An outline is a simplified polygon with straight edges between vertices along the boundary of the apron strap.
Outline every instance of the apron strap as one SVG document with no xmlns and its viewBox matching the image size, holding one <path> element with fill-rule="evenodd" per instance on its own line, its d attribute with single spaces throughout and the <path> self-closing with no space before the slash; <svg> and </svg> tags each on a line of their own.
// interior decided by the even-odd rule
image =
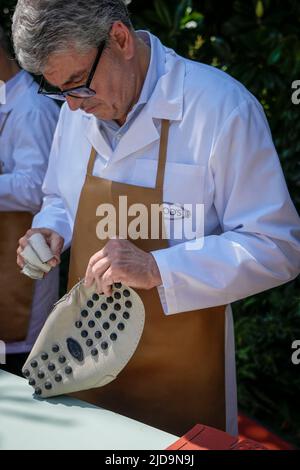
<svg viewBox="0 0 300 470">
<path fill-rule="evenodd" d="M 97 154 L 97 153 L 94 147 L 92 145 L 92 148 L 88 165 L 87 170 L 87 175 L 92 176 L 95 162 Z"/>
<path fill-rule="evenodd" d="M 158 189 L 162 190 L 163 188 L 164 181 L 165 171 L 167 156 L 168 141 L 170 122 L 169 120 L 162 120 L 161 136 L 160 141 L 159 160 L 158 165 L 156 185 L 156 189 Z"/>
</svg>

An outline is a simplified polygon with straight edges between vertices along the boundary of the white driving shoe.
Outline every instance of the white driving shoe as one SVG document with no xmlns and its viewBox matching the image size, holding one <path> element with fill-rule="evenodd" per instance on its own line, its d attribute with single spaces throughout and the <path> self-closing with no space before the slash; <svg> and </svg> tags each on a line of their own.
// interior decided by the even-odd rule
<svg viewBox="0 0 300 470">
<path fill-rule="evenodd" d="M 44 397 L 54 396 L 103 386 L 114 380 L 122 369 L 126 366 L 138 346 L 144 328 L 145 314 L 143 302 L 135 291 L 119 283 L 114 285 L 111 298 L 97 294 L 94 287 L 86 288 L 82 279 L 71 291 L 55 304 L 54 309 L 47 320 L 23 368 L 23 375 L 29 379 L 29 383 L 35 390 L 35 394 Z"/>
</svg>

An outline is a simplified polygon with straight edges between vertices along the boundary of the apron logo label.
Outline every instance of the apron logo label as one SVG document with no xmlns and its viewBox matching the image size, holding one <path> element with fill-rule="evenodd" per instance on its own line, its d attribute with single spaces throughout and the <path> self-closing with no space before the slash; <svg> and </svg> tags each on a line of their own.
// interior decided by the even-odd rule
<svg viewBox="0 0 300 470">
<path fill-rule="evenodd" d="M 190 218 L 191 216 L 191 211 L 187 209 L 182 205 L 175 203 L 170 203 L 166 202 L 164 203 L 163 204 L 163 211 L 165 218 L 169 218 L 171 220 L 180 220 L 186 218 Z"/>
<path fill-rule="evenodd" d="M 187 242 L 186 247 L 187 250 L 198 250 L 202 248 L 204 243 L 204 204 L 185 204 L 183 205 L 166 203 L 158 204 L 151 204 L 150 214 L 147 206 L 143 204 L 135 204 L 128 206 L 127 196 L 119 196 L 119 214 L 113 204 L 102 204 L 97 207 L 96 212 L 96 217 L 100 219 L 96 226 L 96 235 L 99 240 L 113 239 L 117 236 L 124 239 L 139 240 L 137 239 L 152 240 L 164 239 L 171 240 L 176 240 Z"/>
</svg>

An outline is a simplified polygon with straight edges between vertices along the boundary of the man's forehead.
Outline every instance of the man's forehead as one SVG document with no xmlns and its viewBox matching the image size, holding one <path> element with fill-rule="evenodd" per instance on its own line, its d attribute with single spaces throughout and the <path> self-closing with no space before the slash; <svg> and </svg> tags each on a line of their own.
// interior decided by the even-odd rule
<svg viewBox="0 0 300 470">
<path fill-rule="evenodd" d="M 65 53 L 53 54 L 50 56 L 44 69 L 43 74 L 48 81 L 53 82 L 53 84 L 62 86 L 66 83 L 72 82 L 74 80 L 81 77 L 87 70 L 91 65 L 91 61 L 93 58 L 95 51 L 92 49 L 84 54 L 77 51 L 73 49 L 69 49 L 71 50 Z"/>
</svg>

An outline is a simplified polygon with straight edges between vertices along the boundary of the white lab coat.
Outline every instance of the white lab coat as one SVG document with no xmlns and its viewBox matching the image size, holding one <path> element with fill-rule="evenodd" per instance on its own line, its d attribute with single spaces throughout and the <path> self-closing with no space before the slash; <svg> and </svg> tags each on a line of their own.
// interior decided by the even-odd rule
<svg viewBox="0 0 300 470">
<path fill-rule="evenodd" d="M 0 105 L 0 162 L 3 174 L 0 174 L 0 212 L 7 211 L 26 211 L 36 213 L 41 207 L 43 195 L 41 187 L 46 173 L 51 145 L 59 114 L 59 108 L 53 101 L 37 94 L 38 86 L 28 72 L 22 71 L 14 79 L 14 85 L 8 89 L 5 104 Z M 7 344 L 7 353 L 21 353 L 30 351 L 35 340 L 58 296 L 58 270 L 54 270 L 44 282 L 36 281 L 29 329 L 26 341 Z"/>
<path fill-rule="evenodd" d="M 185 241 L 170 240 L 170 248 L 153 253 L 159 266 L 163 282 L 159 292 L 166 315 L 229 303 L 281 284 L 295 278 L 300 271 L 300 220 L 289 195 L 267 122 L 260 104 L 241 84 L 226 74 L 209 66 L 183 59 L 162 45 L 158 39 L 151 35 L 152 52 L 165 59 L 165 72 L 159 80 L 150 99 L 113 152 L 100 132 L 96 118 L 81 111 L 71 112 L 66 105 L 62 109 L 52 148 L 49 167 L 44 184 L 45 199 L 42 211 L 35 217 L 34 226 L 52 228 L 64 236 L 66 246 L 70 245 L 75 217 L 92 144 L 98 153 L 93 175 L 121 182 L 154 188 L 157 168 L 161 119 L 170 119 L 171 123 L 164 188 L 164 203 L 204 204 L 205 237 L 203 247 L 198 250 L 187 250 Z M 227 430 L 233 434 L 237 431 L 234 337 L 230 304 L 226 310 L 226 394 Z"/>
</svg>

